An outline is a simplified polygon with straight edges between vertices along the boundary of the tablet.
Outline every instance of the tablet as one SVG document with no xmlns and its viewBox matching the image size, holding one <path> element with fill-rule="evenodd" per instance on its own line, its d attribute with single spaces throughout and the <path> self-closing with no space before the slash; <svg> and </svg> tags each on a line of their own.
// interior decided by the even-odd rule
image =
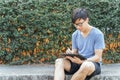
<svg viewBox="0 0 120 80">
<path fill-rule="evenodd" d="M 81 60 L 85 60 L 87 59 L 83 56 L 79 54 L 70 54 L 62 53 L 64 54 L 60 54 L 65 57 L 65 56 L 69 56 L 74 57 L 75 56 L 81 59 Z"/>
</svg>

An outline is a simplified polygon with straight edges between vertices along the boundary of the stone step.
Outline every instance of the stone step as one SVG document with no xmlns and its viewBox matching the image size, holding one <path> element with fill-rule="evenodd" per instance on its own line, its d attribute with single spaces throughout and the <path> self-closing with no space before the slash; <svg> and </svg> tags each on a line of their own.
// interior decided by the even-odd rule
<svg viewBox="0 0 120 80">
<path fill-rule="evenodd" d="M 53 80 L 54 72 L 54 65 L 42 64 L 38 64 L 40 65 L 0 65 L 0 80 Z M 102 66 L 102 72 L 101 74 L 96 76 L 91 79 L 92 80 L 120 80 L 120 63 L 116 64 L 107 64 Z M 68 76 L 67 74 L 66 79 L 66 80 L 70 80 L 71 76 Z"/>
</svg>

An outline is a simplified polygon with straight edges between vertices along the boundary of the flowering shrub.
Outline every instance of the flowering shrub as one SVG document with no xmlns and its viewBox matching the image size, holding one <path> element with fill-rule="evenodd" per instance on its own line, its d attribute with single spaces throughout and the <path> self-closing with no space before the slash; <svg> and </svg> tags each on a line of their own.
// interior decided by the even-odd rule
<svg viewBox="0 0 120 80">
<path fill-rule="evenodd" d="M 120 9 L 120 1 L 108 0 L 107 2 L 102 0 L 96 1 L 98 0 L 4 0 L 0 2 L 0 64 L 20 64 L 39 63 L 54 62 L 54 61 L 58 56 L 59 58 L 59 53 L 65 52 L 66 48 L 71 46 L 71 35 L 72 33 L 75 29 L 71 23 L 71 12 L 73 8 L 80 7 L 84 7 L 88 9 L 89 10 L 90 24 L 95 26 L 101 29 L 105 35 L 106 47 L 104 51 L 103 58 L 103 62 L 105 63 L 120 62 L 120 56 L 118 56 L 120 52 L 120 17 L 119 19 L 120 13 L 119 15 Z"/>
</svg>

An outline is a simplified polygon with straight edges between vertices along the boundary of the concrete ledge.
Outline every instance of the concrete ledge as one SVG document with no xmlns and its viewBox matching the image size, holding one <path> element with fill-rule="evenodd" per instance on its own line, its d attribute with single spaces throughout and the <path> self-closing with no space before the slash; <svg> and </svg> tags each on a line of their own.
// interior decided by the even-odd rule
<svg viewBox="0 0 120 80">
<path fill-rule="evenodd" d="M 54 70 L 54 65 L 43 64 L 43 65 L 41 64 L 39 65 L 22 65 L 16 66 L 18 65 L 13 66 L 5 65 L 0 65 L 0 80 L 53 80 Z M 120 64 L 106 64 L 108 65 L 103 65 L 102 68 L 102 72 L 101 74 L 96 76 L 91 79 L 92 80 L 120 80 Z M 70 80 L 71 76 L 68 76 L 67 74 L 66 79 L 66 80 Z"/>
</svg>

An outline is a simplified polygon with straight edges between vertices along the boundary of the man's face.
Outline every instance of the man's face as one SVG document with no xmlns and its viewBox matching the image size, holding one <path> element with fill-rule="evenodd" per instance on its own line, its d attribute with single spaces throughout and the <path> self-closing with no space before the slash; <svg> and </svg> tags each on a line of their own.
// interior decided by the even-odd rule
<svg viewBox="0 0 120 80">
<path fill-rule="evenodd" d="M 74 24 L 74 25 L 76 28 L 77 29 L 83 32 L 86 27 L 87 23 L 87 18 L 86 20 L 82 19 L 77 19 Z"/>
</svg>

